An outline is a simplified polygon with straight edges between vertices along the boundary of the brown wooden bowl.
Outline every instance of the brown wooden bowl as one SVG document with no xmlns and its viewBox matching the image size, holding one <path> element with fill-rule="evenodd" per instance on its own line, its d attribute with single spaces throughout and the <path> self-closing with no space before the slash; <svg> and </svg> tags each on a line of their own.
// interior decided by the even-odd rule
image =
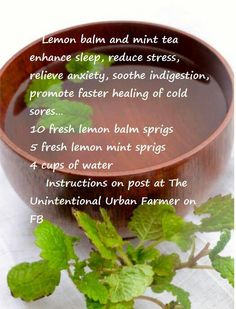
<svg viewBox="0 0 236 309">
<path fill-rule="evenodd" d="M 91 44 L 82 44 L 61 45 L 59 50 L 55 44 L 46 44 L 42 45 L 41 40 L 34 42 L 19 52 L 9 60 L 1 70 L 0 78 L 1 82 L 0 89 L 1 93 L 0 110 L 0 152 L 2 165 L 9 180 L 15 190 L 28 205 L 30 197 L 36 195 L 41 198 L 48 196 L 52 198 L 57 196 L 67 198 L 77 196 L 95 198 L 99 195 L 118 198 L 121 194 L 124 198 L 135 197 L 138 201 L 143 196 L 166 198 L 174 197 L 184 199 L 190 197 L 200 202 L 207 198 L 208 193 L 212 185 L 217 179 L 226 164 L 231 150 L 233 133 L 232 124 L 233 106 L 232 73 L 226 61 L 211 47 L 197 38 L 178 30 L 159 25 L 139 22 L 103 22 L 78 26 L 57 32 L 49 36 L 73 37 L 83 32 L 88 37 L 93 35 L 110 37 L 115 36 L 122 36 L 127 33 L 131 36 L 157 35 L 178 36 L 181 40 L 181 44 L 165 46 L 170 51 L 181 55 L 202 67 L 204 71 L 213 76 L 220 86 L 227 102 L 227 113 L 221 124 L 208 138 L 188 152 L 168 162 L 150 167 L 124 172 L 96 174 L 91 172 L 84 175 L 64 169 L 54 173 L 50 170 L 39 169 L 35 171 L 28 166 L 35 161 L 40 165 L 41 161 L 21 149 L 11 141 L 4 130 L 4 122 L 9 103 L 16 92 L 20 84 L 28 78 L 29 74 L 42 68 L 48 62 L 29 62 L 28 59 L 31 54 L 41 54 L 45 52 L 53 55 L 72 54 L 95 46 Z M 186 188 L 172 188 L 168 187 L 158 188 L 141 188 L 128 191 L 123 188 L 76 189 L 46 188 L 45 183 L 47 178 L 53 179 L 80 180 L 89 177 L 95 180 L 109 179 L 107 181 L 120 180 L 126 184 L 130 179 L 139 180 L 148 178 L 152 180 L 162 178 L 166 180 L 173 178 L 187 179 L 190 185 Z M 109 207 L 109 212 L 113 221 L 119 226 L 123 226 L 132 213 L 134 206 L 122 206 L 118 207 Z M 42 208 L 38 207 L 33 209 L 51 218 L 60 217 L 64 220 L 65 216 L 70 215 L 71 211 L 66 207 L 57 208 L 49 206 L 45 212 L 45 206 Z M 99 212 L 97 207 L 87 205 L 84 209 L 97 218 Z"/>
</svg>

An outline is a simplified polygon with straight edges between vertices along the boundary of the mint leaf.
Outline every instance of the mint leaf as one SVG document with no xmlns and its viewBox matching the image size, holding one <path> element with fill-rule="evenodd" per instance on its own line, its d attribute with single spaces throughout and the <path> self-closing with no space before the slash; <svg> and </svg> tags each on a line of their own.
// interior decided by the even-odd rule
<svg viewBox="0 0 236 309">
<path fill-rule="evenodd" d="M 83 269 L 87 266 L 86 261 L 76 261 L 75 266 L 74 272 L 75 276 L 79 277 L 85 275 L 85 270 Z"/>
<path fill-rule="evenodd" d="M 169 306 L 168 305 L 165 307 L 170 308 L 176 308 L 178 304 L 183 306 L 183 309 L 191 309 L 191 303 L 189 297 L 189 293 L 181 288 L 178 287 L 172 284 L 169 283 L 171 282 L 167 279 L 170 277 L 164 277 L 162 280 L 161 276 L 159 279 L 155 280 L 156 281 L 154 285 L 152 286 L 152 290 L 156 293 L 161 293 L 165 291 L 172 293 L 173 296 L 176 296 L 176 302 L 171 302 Z"/>
<path fill-rule="evenodd" d="M 83 277 L 78 286 L 79 290 L 89 298 L 93 300 L 93 301 L 97 301 L 102 304 L 106 304 L 108 300 L 108 291 L 106 287 L 102 284 L 101 284 L 99 280 L 99 276 L 94 272 L 89 272 L 91 273 L 88 273 Z"/>
<path fill-rule="evenodd" d="M 86 274 L 85 269 L 85 268 L 87 265 L 86 261 L 76 261 L 74 265 L 74 269 L 73 273 L 71 272 L 72 273 L 71 278 L 76 286 L 78 286 L 81 280 L 81 277 L 85 275 Z"/>
<path fill-rule="evenodd" d="M 116 229 L 112 223 L 105 209 L 104 208 L 100 208 L 100 212 L 102 216 L 104 222 L 100 223 L 101 222 L 98 222 L 97 227 L 99 236 L 103 242 L 107 247 L 114 248 L 118 248 L 123 246 L 123 240 L 121 236 L 118 233 Z"/>
<path fill-rule="evenodd" d="M 175 214 L 167 214 L 163 216 L 162 225 L 163 223 L 163 232 L 165 240 L 172 241 L 170 242 L 174 242 L 184 251 L 186 251 L 190 249 L 192 244 L 193 238 L 193 236 L 196 231 L 196 225 L 190 222 L 186 222 L 182 217 L 178 216 Z"/>
<path fill-rule="evenodd" d="M 95 300 L 90 299 L 87 297 L 86 298 L 86 305 L 87 309 L 106 309 L 106 305 L 101 304 L 98 302 L 93 301 Z"/>
<path fill-rule="evenodd" d="M 233 286 L 234 286 L 234 262 L 233 258 L 229 257 L 223 257 L 219 255 L 218 255 L 225 247 L 229 241 L 230 239 L 230 231 L 225 230 L 222 234 L 221 233 L 220 239 L 215 247 L 211 251 L 209 255 L 213 267 L 216 271 L 220 273 L 221 277 L 228 280 L 229 283 Z"/>
<path fill-rule="evenodd" d="M 173 276 L 172 274 L 168 276 L 159 276 L 155 275 L 154 278 L 153 283 L 151 287 L 153 291 L 153 292 L 158 293 L 163 293 L 166 289 L 167 286 L 172 282 L 174 274 Z"/>
<path fill-rule="evenodd" d="M 45 296 L 52 294 L 60 281 L 60 271 L 50 268 L 47 261 L 38 261 L 31 263 L 23 263 L 19 264 L 14 267 L 8 272 L 7 279 L 8 285 L 10 289 L 13 296 L 18 297 L 25 301 L 29 301 L 36 300 Z"/>
<path fill-rule="evenodd" d="M 200 232 L 214 232 L 221 231 L 225 229 L 229 229 L 230 230 L 234 228 L 234 205 L 233 198 L 229 195 L 223 196 L 219 195 L 210 199 L 205 203 L 200 206 L 201 207 L 196 208 L 194 213 L 197 215 L 203 215 L 207 214 L 209 217 L 201 219 L 201 224 L 198 228 Z"/>
<path fill-rule="evenodd" d="M 137 235 L 139 239 L 144 241 L 147 240 L 160 240 L 160 241 L 164 240 L 163 230 L 162 227 L 162 223 L 163 215 L 167 213 L 175 213 L 175 209 L 171 206 L 166 204 L 162 205 L 151 205 L 143 204 L 135 209 L 131 220 L 129 224 L 129 229 Z"/>
<path fill-rule="evenodd" d="M 220 252 L 224 250 L 225 246 L 227 245 L 230 240 L 231 236 L 231 234 L 229 230 L 226 230 L 221 233 L 220 238 L 216 245 L 211 251 L 209 255 L 210 259 L 214 259 Z"/>
<path fill-rule="evenodd" d="M 27 89 L 24 98 L 24 100 L 27 106 L 31 108 L 50 107 L 51 102 L 56 99 L 52 97 L 44 97 L 46 98 L 40 97 L 37 98 L 35 97 L 30 100 L 30 93 L 34 91 L 54 91 L 58 92 L 62 91 L 62 82 L 61 80 L 56 78 L 57 79 L 41 79 L 35 80 L 37 79 L 32 80 Z"/>
<path fill-rule="evenodd" d="M 195 232 L 196 228 L 194 224 L 189 222 L 185 222 L 183 218 L 175 214 L 175 208 L 167 204 L 163 205 L 150 205 L 144 204 L 135 209 L 133 216 L 129 224 L 129 228 L 143 241 L 148 240 L 156 240 L 160 242 L 166 240 L 174 242 L 184 251 L 188 250 L 191 246 L 192 242 L 192 236 Z"/>
<path fill-rule="evenodd" d="M 100 271 L 98 272 L 103 272 L 105 268 L 105 270 L 114 269 L 116 266 L 112 260 L 105 259 L 97 252 L 92 252 L 91 251 L 90 256 L 88 259 L 88 265 L 91 270 Z"/>
<path fill-rule="evenodd" d="M 234 259 L 230 257 L 224 257 L 217 255 L 212 261 L 212 265 L 215 270 L 220 273 L 221 277 L 228 280 L 229 283 L 233 286 L 234 286 Z"/>
<path fill-rule="evenodd" d="M 161 255 L 153 261 L 151 265 L 152 265 L 153 270 L 156 275 L 164 277 L 167 276 L 174 276 L 176 267 L 180 264 L 180 259 L 178 255 L 174 253 L 173 254 L 167 255 Z"/>
<path fill-rule="evenodd" d="M 109 276 L 105 278 L 105 282 L 110 286 L 109 298 L 112 303 L 116 303 L 125 301 L 127 302 L 133 300 L 133 298 L 137 297 L 143 294 L 148 286 L 152 283 L 153 278 L 153 274 L 152 268 L 148 265 L 143 265 L 139 265 L 129 266 L 124 266 L 120 271 Z"/>
<path fill-rule="evenodd" d="M 151 289 L 157 293 L 161 293 L 166 290 L 166 288 L 171 282 L 176 273 L 175 268 L 179 265 L 180 261 L 180 259 L 178 255 L 174 253 L 170 255 L 162 255 L 160 256 L 151 263 L 152 267 L 155 274 L 153 284 Z"/>
<path fill-rule="evenodd" d="M 165 309 L 186 309 L 181 305 L 177 303 L 179 302 L 174 301 L 172 301 L 168 304 L 166 304 Z"/>
<path fill-rule="evenodd" d="M 191 309 L 191 303 L 189 297 L 189 293 L 181 288 L 178 287 L 174 285 L 170 284 L 166 287 L 166 291 L 170 292 L 175 296 L 176 296 L 177 303 L 183 305 L 183 308 L 186 309 Z"/>
<path fill-rule="evenodd" d="M 142 246 L 138 248 L 134 248 L 130 243 L 127 247 L 127 254 L 128 256 L 134 263 L 139 264 L 144 264 L 148 262 L 150 262 L 157 258 L 160 254 L 160 253 L 157 249 L 153 248 L 146 248 L 143 246 Z"/>
<path fill-rule="evenodd" d="M 75 254 L 73 246 L 75 241 L 78 241 L 79 238 L 72 237 L 65 234 L 62 229 L 48 221 L 44 220 L 42 223 L 37 226 L 34 232 L 36 239 L 35 244 L 42 250 L 40 255 L 43 259 L 47 260 L 50 267 L 60 270 L 67 269 L 69 260 L 73 259 L 77 260 L 77 256 Z"/>
<path fill-rule="evenodd" d="M 86 213 L 75 210 L 74 209 L 73 213 L 79 225 L 84 231 L 87 236 L 93 244 L 97 249 L 103 258 L 108 259 L 116 259 L 115 251 L 105 245 L 99 235 L 97 227 L 98 222 L 94 220 L 88 215 Z"/>
<path fill-rule="evenodd" d="M 77 61 L 76 57 L 74 57 L 66 64 L 66 68 L 69 73 L 78 74 L 78 78 L 71 79 L 72 82 L 79 83 L 84 81 L 84 80 L 83 76 L 79 75 L 82 73 L 93 72 L 99 73 L 105 69 L 106 68 L 112 65 L 114 61 L 110 61 L 108 56 L 104 54 L 98 54 L 90 52 L 83 52 L 84 55 L 89 57 L 90 56 L 100 56 L 100 59 L 94 65 L 94 61 L 86 61 L 82 60 Z M 80 57 L 81 53 L 77 55 Z"/>
<path fill-rule="evenodd" d="M 126 302 L 113 303 L 109 303 L 105 305 L 98 303 L 100 302 L 95 302 L 92 300 L 88 298 L 86 298 L 86 301 L 87 309 L 134 309 L 134 301 Z"/>
<path fill-rule="evenodd" d="M 98 250 L 102 258 L 109 259 L 116 259 L 115 251 L 113 249 L 123 247 L 123 240 L 111 222 L 109 218 L 105 209 L 100 209 L 101 214 L 103 218 L 103 222 L 93 220 L 90 216 L 82 212 L 74 211 L 74 215 L 76 218 L 79 224 L 83 229 L 88 237 L 92 242 Z"/>
<path fill-rule="evenodd" d="M 37 126 L 43 126 L 48 129 L 52 123 L 53 124 L 58 127 L 62 127 L 70 125 L 74 128 L 75 132 L 77 131 L 79 126 L 82 125 L 85 127 L 91 127 L 92 123 L 92 108 L 88 105 L 80 102 L 74 101 L 64 100 L 56 100 L 51 102 L 50 108 L 54 110 L 55 114 L 51 115 L 47 115 L 45 114 L 40 117 L 37 123 Z"/>
</svg>

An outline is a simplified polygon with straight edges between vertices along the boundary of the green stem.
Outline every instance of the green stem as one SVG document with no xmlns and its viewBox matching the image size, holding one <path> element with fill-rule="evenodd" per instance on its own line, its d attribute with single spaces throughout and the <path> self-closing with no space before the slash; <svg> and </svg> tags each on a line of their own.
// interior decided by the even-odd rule
<svg viewBox="0 0 236 309">
<path fill-rule="evenodd" d="M 165 304 L 163 303 L 159 300 L 152 297 L 146 296 L 140 296 L 135 299 L 139 300 L 137 299 L 149 301 L 155 304 L 164 309 L 166 308 Z"/>
<path fill-rule="evenodd" d="M 150 242 L 152 243 L 145 248 L 151 248 L 155 247 L 161 243 L 161 242 L 165 240 L 162 238 L 158 238 L 160 239 Z M 136 247 L 136 249 L 138 249 L 143 246 L 144 246 L 144 244 L 148 241 L 143 240 L 142 239 Z"/>
<path fill-rule="evenodd" d="M 103 267 L 102 272 L 110 274 L 111 273 L 113 273 L 117 271 L 118 270 L 114 268 L 106 269 L 108 268 L 104 268 Z"/>
<path fill-rule="evenodd" d="M 131 261 L 127 255 L 122 249 L 118 249 L 117 252 L 118 250 L 119 255 L 122 260 L 127 266 L 131 266 L 133 265 Z"/>
<path fill-rule="evenodd" d="M 209 253 L 209 248 L 210 244 L 208 242 L 201 251 L 195 256 L 194 256 L 193 252 L 194 248 L 193 248 L 188 260 L 188 261 L 181 263 L 176 267 L 176 270 L 186 268 L 191 268 L 202 269 L 202 266 L 197 264 L 198 260 L 199 260 L 203 257 L 208 255 Z M 203 267 L 209 270 L 209 266 L 207 265 Z"/>
<path fill-rule="evenodd" d="M 144 245 L 145 243 L 145 241 L 144 240 L 140 240 L 137 246 L 136 245 L 136 249 L 138 249 Z"/>
<path fill-rule="evenodd" d="M 146 247 L 149 248 L 153 248 L 160 244 L 163 240 L 164 241 L 165 240 L 161 238 L 158 240 L 154 241 L 148 246 Z"/>
</svg>

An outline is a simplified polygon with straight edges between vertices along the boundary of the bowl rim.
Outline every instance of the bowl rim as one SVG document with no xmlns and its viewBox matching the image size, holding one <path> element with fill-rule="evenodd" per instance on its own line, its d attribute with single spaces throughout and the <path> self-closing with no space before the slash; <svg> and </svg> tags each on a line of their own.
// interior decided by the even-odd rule
<svg viewBox="0 0 236 309">
<path fill-rule="evenodd" d="M 101 171 L 95 171 L 71 170 L 67 168 L 59 169 L 55 169 L 55 173 L 59 173 L 81 177 L 108 178 L 137 175 L 149 173 L 168 168 L 172 166 L 178 165 L 196 154 L 212 143 L 226 128 L 229 124 L 233 117 L 233 72 L 229 64 L 221 54 L 213 47 L 203 40 L 194 35 L 179 29 L 161 24 L 150 22 L 126 20 L 117 20 L 113 21 L 99 21 L 90 23 L 86 23 L 62 29 L 46 35 L 45 37 L 60 35 L 63 32 L 70 31 L 76 29 L 99 25 L 110 25 L 108 26 L 123 24 L 131 25 L 134 24 L 138 24 L 141 26 L 154 26 L 172 31 L 194 40 L 211 51 L 223 65 L 230 78 L 232 89 L 232 97 L 228 107 L 227 113 L 226 113 L 224 118 L 220 124 L 211 135 L 210 135 L 199 144 L 190 150 L 168 161 L 147 167 L 134 169 L 126 171 L 105 172 Z M 0 126 L 0 139 L 15 153 L 30 163 L 36 162 L 37 166 L 40 168 L 44 162 L 48 162 L 42 160 L 35 156 L 33 156 L 16 145 L 7 135 L 4 130 Z M 43 38 L 40 38 L 30 43 L 13 55 L 3 66 L 0 70 L 0 81 L 8 66 L 22 53 L 34 45 L 40 42 Z M 52 169 L 46 168 L 42 170 L 48 171 Z"/>
</svg>

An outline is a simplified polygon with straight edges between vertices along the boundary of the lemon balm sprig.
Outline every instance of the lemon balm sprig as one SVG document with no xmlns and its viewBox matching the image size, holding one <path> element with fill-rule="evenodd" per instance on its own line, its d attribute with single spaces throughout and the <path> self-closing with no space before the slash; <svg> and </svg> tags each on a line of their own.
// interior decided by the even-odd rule
<svg viewBox="0 0 236 309">
<path fill-rule="evenodd" d="M 234 211 L 233 200 L 230 195 L 220 196 L 210 199 L 195 210 L 195 215 L 200 217 L 200 224 L 186 221 L 176 214 L 174 206 L 168 205 L 141 205 L 134 212 L 129 225 L 129 229 L 138 240 L 138 243 L 132 239 L 123 239 L 111 221 L 105 209 L 100 209 L 102 220 L 95 220 L 85 213 L 74 209 L 73 214 L 79 226 L 91 243 L 91 250 L 85 259 L 81 259 L 74 248 L 79 244 L 80 238 L 76 236 L 67 235 L 61 228 L 46 220 L 37 226 L 34 232 L 36 239 L 35 243 L 41 250 L 40 255 L 41 259 L 32 263 L 22 263 L 15 266 L 9 271 L 7 278 L 8 284 L 13 296 L 18 297 L 25 301 L 33 301 L 45 296 L 52 294 L 60 282 L 61 271 L 66 271 L 80 293 L 84 294 L 87 309 L 135 309 L 135 302 L 140 299 L 149 302 L 163 309 L 191 309 L 191 304 L 188 292 L 172 283 L 175 275 L 183 269 L 210 269 L 215 270 L 232 285 L 234 285 L 234 263 L 232 258 L 220 254 L 230 240 L 230 231 L 234 226 L 233 209 Z M 195 243 L 196 233 L 204 233 L 207 232 L 220 232 L 219 242 L 212 248 L 208 242 L 200 251 L 196 252 Z M 164 253 L 155 245 L 165 241 L 174 242 L 182 251 L 189 252 L 189 258 L 183 262 L 177 253 L 168 254 Z M 160 298 L 163 291 L 171 293 L 175 299 L 166 305 Z M 144 294 L 149 287 L 158 297 L 153 298 Z M 203 264 L 200 259 L 209 256 L 209 264 Z"/>
</svg>

